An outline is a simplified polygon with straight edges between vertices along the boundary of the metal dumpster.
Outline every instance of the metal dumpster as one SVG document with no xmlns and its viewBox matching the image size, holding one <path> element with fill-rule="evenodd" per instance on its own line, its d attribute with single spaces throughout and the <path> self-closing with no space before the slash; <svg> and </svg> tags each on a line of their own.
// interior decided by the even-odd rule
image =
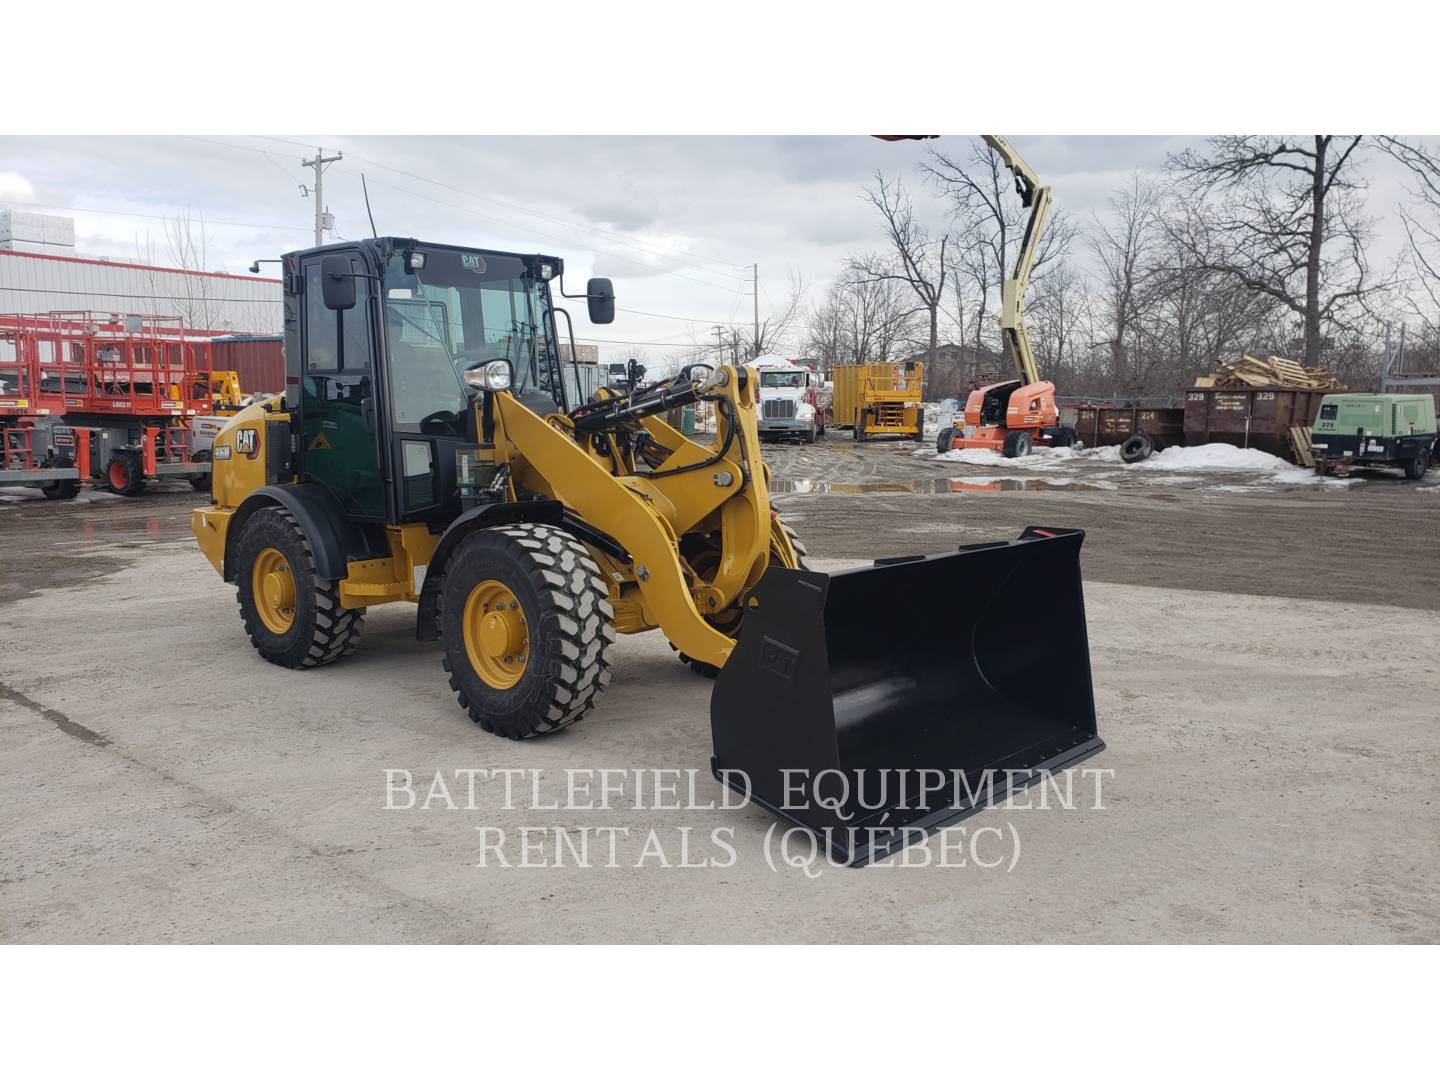
<svg viewBox="0 0 1440 1080">
<path fill-rule="evenodd" d="M 1194 388 L 1187 390 L 1184 414 L 1184 438 L 1187 446 L 1221 442 L 1247 448 L 1251 447 L 1289 459 L 1292 455 L 1288 433 L 1291 426 L 1311 427 L 1325 393 L 1334 391 L 1259 387 L 1253 388 Z"/>
<path fill-rule="evenodd" d="M 1183 445 L 1185 441 L 1185 409 L 1181 407 L 1147 407 L 1102 404 L 1077 406 L 1074 426 L 1081 441 L 1088 447 L 1121 445 L 1134 434 L 1148 434 L 1157 450 L 1176 445 Z"/>
</svg>

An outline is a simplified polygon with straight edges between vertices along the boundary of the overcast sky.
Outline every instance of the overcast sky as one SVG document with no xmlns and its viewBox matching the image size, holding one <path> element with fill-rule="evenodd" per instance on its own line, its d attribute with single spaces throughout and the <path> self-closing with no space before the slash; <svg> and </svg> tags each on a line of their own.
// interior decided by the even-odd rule
<svg viewBox="0 0 1440 1080">
<path fill-rule="evenodd" d="M 314 206 L 298 190 L 313 174 L 299 165 L 307 143 L 341 149 L 346 158 L 326 173 L 325 194 L 341 238 L 368 235 L 359 173 L 365 172 L 379 232 L 461 244 L 563 256 L 572 292 L 591 274 L 613 277 L 621 310 L 614 325 L 597 329 L 577 318 L 580 337 L 614 343 L 601 349 L 606 359 L 618 359 L 638 345 L 653 359 L 696 340 L 711 339 L 713 324 L 750 319 L 749 264 L 759 262 L 761 313 L 786 299 L 790 274 L 802 274 L 815 300 L 845 255 L 879 246 L 876 215 L 857 195 L 877 169 L 903 174 L 922 208 L 938 217 L 943 207 L 926 192 L 914 169 L 929 144 L 965 156 L 967 136 L 930 143 L 886 143 L 866 137 L 300 137 L 208 136 L 199 137 L 45 138 L 0 137 L 0 207 L 25 206 L 76 218 L 79 253 L 134 258 L 148 231 L 163 262 L 163 218 L 187 207 L 206 219 L 210 268 L 243 274 L 250 262 L 312 243 Z M 1054 190 L 1057 208 L 1086 222 L 1133 170 L 1158 174 L 1168 154 L 1201 140 L 1183 137 L 1012 136 L 1010 141 Z M 1371 212 L 1383 218 L 1376 255 L 1390 258 L 1399 244 L 1393 209 L 1403 196 L 1404 178 L 1392 163 L 1376 155 L 1369 160 Z"/>
</svg>

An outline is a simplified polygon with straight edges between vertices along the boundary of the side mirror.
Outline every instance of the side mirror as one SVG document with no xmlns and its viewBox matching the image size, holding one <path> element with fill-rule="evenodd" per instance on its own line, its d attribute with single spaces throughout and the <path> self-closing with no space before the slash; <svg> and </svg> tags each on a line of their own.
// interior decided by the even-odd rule
<svg viewBox="0 0 1440 1080">
<path fill-rule="evenodd" d="M 321 273 L 323 302 L 326 308 L 332 310 L 347 310 L 354 307 L 356 300 L 355 276 L 348 257 L 340 255 L 328 255 L 321 260 Z"/>
<path fill-rule="evenodd" d="M 615 299 L 613 285 L 609 278 L 590 278 L 587 284 L 587 301 L 589 320 L 594 324 L 612 324 L 615 316 Z"/>
</svg>

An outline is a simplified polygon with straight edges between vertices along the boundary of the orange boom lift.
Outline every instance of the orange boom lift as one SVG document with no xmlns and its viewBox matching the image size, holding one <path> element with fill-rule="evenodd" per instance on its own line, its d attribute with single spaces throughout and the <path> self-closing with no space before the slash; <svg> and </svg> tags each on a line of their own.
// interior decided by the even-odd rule
<svg viewBox="0 0 1440 1080">
<path fill-rule="evenodd" d="M 984 139 L 1015 177 L 1015 187 L 1023 205 L 1030 212 L 1017 258 L 1002 287 L 1000 325 L 1007 352 L 1017 377 L 982 387 L 969 393 L 962 419 L 939 431 L 936 451 L 965 448 L 996 450 L 1007 457 L 1027 456 L 1036 444 L 1055 447 L 1077 445 L 1078 439 L 1074 428 L 1060 425 L 1054 383 L 1040 378 L 1024 325 L 1024 301 L 1039 239 L 1051 204 L 1051 188 L 1039 184 L 1036 174 L 1002 137 L 985 134 Z"/>
</svg>

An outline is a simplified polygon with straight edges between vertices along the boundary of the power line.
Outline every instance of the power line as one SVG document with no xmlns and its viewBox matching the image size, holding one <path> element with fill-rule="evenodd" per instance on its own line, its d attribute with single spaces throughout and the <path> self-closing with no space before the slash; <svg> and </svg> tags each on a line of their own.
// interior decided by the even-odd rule
<svg viewBox="0 0 1440 1080">
<path fill-rule="evenodd" d="M 578 244 L 571 238 L 561 237 L 491 215 L 475 209 L 443 200 L 378 180 L 372 180 L 378 185 L 417 198 L 493 221 L 510 228 L 521 230 L 568 246 L 579 247 L 595 254 L 617 259 L 655 271 L 656 267 L 633 258 L 612 252 L 602 252 L 583 244 Z M 729 287 L 663 268 L 658 268 L 660 272 L 688 281 L 724 291 L 729 293 Z M 350 172 L 342 169 L 337 171 Z"/>
<path fill-rule="evenodd" d="M 247 137 L 266 140 L 303 148 L 308 152 L 311 148 L 313 144 L 305 142 L 273 136 L 253 135 L 248 135 Z"/>
<path fill-rule="evenodd" d="M 668 258 L 704 272 L 742 279 L 742 276 L 711 269 L 690 260 L 695 259 L 737 269 L 745 269 L 749 267 L 652 241 L 642 240 L 596 226 L 578 223 L 494 196 L 471 191 L 378 161 L 351 153 L 351 159 L 455 192 L 496 204 L 570 228 L 612 238 L 618 242 L 657 257 Z M 250 136 L 297 146 L 307 146 L 294 140 L 263 136 Z"/>
<path fill-rule="evenodd" d="M 673 339 L 666 339 L 647 341 L 638 341 L 618 339 L 584 337 L 577 335 L 574 339 L 578 342 L 601 344 L 647 345 L 653 346 L 672 345 L 688 345 L 695 344 L 693 340 L 688 342 L 683 340 Z"/>
<path fill-rule="evenodd" d="M 663 319 L 711 325 L 721 324 L 728 325 L 748 325 L 748 324 L 727 319 L 721 320 L 706 318 L 698 318 L 650 312 L 617 307 L 616 311 L 622 311 L 630 314 Z"/>
<path fill-rule="evenodd" d="M 613 252 L 603 252 L 584 244 L 577 244 L 573 238 L 557 236 L 468 207 L 452 203 L 376 179 L 377 184 L 395 191 L 453 209 L 472 214 L 508 227 L 533 234 L 560 243 L 581 248 L 597 255 L 603 255 L 651 270 L 655 270 L 693 283 L 700 284 L 729 292 L 729 287 L 687 275 L 671 269 L 660 268 L 633 258 Z M 352 155 L 352 160 L 360 161 L 428 183 L 472 197 L 494 202 L 568 225 L 564 220 L 497 199 L 475 193 L 377 162 L 370 159 Z M 264 149 L 195 136 L 176 136 L 189 140 L 260 154 L 268 159 L 269 155 Z M 598 233 L 608 232 L 581 226 L 573 226 L 583 230 Z M 656 255 L 635 244 L 630 244 L 643 254 Z M 279 138 L 274 141 L 297 145 L 307 145 Z M 733 277 L 743 285 L 744 277 L 726 274 L 720 276 Z M 720 274 L 720 272 L 697 266 L 703 272 Z M 336 170 L 351 175 L 359 175 L 344 169 Z"/>
</svg>

